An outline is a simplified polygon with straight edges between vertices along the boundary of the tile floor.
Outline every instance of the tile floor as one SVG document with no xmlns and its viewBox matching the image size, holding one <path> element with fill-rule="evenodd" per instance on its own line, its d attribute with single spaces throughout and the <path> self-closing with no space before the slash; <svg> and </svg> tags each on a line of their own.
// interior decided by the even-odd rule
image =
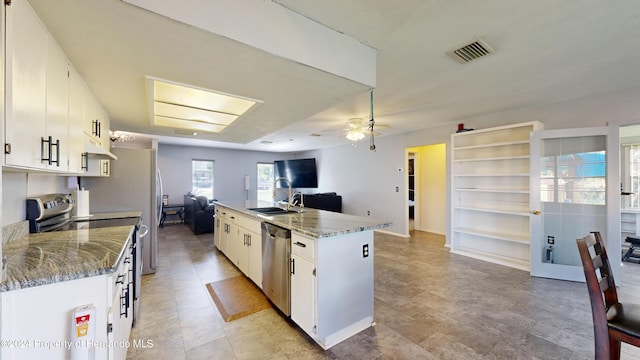
<svg viewBox="0 0 640 360">
<path fill-rule="evenodd" d="M 530 277 L 528 273 L 448 253 L 442 236 L 417 231 L 408 239 L 382 234 L 375 234 L 375 318 L 377 325 L 325 351 L 272 308 L 229 323 L 223 321 L 205 287 L 206 283 L 238 275 L 238 270 L 213 246 L 211 234 L 194 236 L 185 225 L 171 225 L 159 230 L 159 265 L 156 274 L 143 277 L 141 317 L 131 336 L 135 340 L 152 341 L 152 348 L 130 348 L 127 359 L 460 359 L 593 359 L 591 318 L 587 292 L 584 284 Z M 619 291 L 620 297 L 640 301 L 640 288 L 624 284 Z M 640 359 L 639 349 L 623 345 L 623 359 L 632 360 Z"/>
</svg>

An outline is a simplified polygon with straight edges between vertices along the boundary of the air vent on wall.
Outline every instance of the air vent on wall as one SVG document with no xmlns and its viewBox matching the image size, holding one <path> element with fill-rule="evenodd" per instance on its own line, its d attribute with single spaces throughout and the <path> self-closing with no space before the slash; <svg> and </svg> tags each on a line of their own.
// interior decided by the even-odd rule
<svg viewBox="0 0 640 360">
<path fill-rule="evenodd" d="M 461 63 L 467 63 L 495 52 L 481 39 L 478 39 L 474 41 L 463 46 L 459 48 L 446 53 Z"/>
</svg>

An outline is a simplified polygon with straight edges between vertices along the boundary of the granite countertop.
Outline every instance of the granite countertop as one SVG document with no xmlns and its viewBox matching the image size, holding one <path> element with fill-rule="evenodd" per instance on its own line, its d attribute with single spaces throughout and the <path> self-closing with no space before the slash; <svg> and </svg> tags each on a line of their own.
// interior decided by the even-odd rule
<svg viewBox="0 0 640 360">
<path fill-rule="evenodd" d="M 289 229 L 311 237 L 318 238 L 329 237 L 351 233 L 384 228 L 391 226 L 391 222 L 381 220 L 372 218 L 352 215 L 310 208 L 304 208 L 301 213 L 299 207 L 293 207 L 294 212 L 272 215 L 268 215 L 249 210 L 249 208 L 264 207 L 270 207 L 275 206 L 284 208 L 284 206 L 277 203 L 264 201 L 226 202 L 216 201 L 215 203 L 255 218 L 261 221 L 266 221 L 275 225 Z"/>
<path fill-rule="evenodd" d="M 0 292 L 8 291 L 50 284 L 77 279 L 109 274 L 115 272 L 127 247 L 127 241 L 135 228 L 134 225 L 116 226 L 27 234 L 2 244 L 2 256 L 6 260 L 0 283 Z M 99 220 L 120 219 L 126 217 L 139 217 L 141 212 L 106 213 L 91 220 Z"/>
<path fill-rule="evenodd" d="M 125 218 L 130 218 L 139 217 L 142 215 L 141 211 L 124 211 L 120 212 L 109 212 L 97 213 L 91 214 L 87 216 L 73 216 L 72 218 L 76 221 L 84 221 L 101 220 L 105 220 Z"/>
</svg>

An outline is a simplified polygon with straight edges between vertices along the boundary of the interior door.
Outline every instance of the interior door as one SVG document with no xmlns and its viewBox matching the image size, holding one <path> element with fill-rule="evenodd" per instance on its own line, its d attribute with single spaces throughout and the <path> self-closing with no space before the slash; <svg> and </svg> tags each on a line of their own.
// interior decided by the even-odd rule
<svg viewBox="0 0 640 360">
<path fill-rule="evenodd" d="M 591 231 L 599 231 L 605 240 L 614 275 L 618 276 L 620 268 L 620 207 L 619 174 L 619 143 L 617 127 L 600 127 L 539 131 L 533 132 L 531 139 L 531 166 L 530 203 L 532 208 L 530 245 L 531 259 L 531 276 L 577 281 L 584 281 L 584 275 L 575 239 L 586 236 Z"/>
</svg>

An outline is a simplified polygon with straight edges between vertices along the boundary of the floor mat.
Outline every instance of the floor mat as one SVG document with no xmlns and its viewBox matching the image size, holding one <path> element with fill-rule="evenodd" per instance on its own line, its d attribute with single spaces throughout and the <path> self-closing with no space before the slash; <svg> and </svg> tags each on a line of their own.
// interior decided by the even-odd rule
<svg viewBox="0 0 640 360">
<path fill-rule="evenodd" d="M 223 317 L 226 322 L 232 321 L 240 318 L 271 307 L 269 300 L 264 294 L 251 280 L 244 276 L 238 276 L 206 284 L 207 289 Z"/>
</svg>

